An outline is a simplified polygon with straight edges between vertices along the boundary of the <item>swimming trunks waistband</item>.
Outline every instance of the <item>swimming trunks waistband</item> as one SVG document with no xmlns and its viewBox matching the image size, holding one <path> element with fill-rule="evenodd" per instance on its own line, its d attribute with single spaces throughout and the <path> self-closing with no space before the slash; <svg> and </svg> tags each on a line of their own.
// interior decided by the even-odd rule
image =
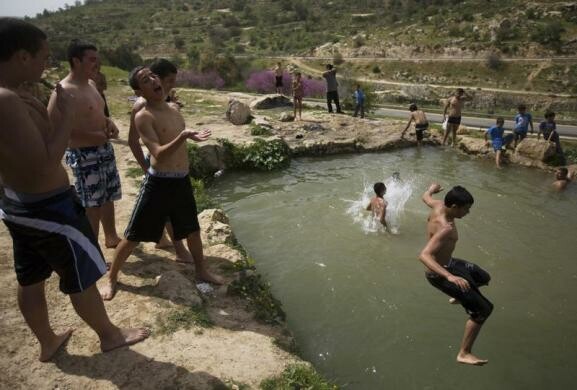
<svg viewBox="0 0 577 390">
<path fill-rule="evenodd" d="M 418 130 L 424 130 L 428 128 L 429 124 L 427 121 L 426 123 L 418 124 L 415 125 L 415 128 Z"/>
<path fill-rule="evenodd" d="M 156 171 L 154 168 L 150 167 L 148 169 L 148 174 L 155 177 L 164 178 L 183 178 L 185 177 L 190 173 L 186 172 L 166 172 Z"/>
<path fill-rule="evenodd" d="M 4 193 L 5 197 L 11 200 L 23 203 L 35 203 L 47 199 L 65 192 L 70 190 L 71 186 L 66 186 L 54 190 L 42 193 L 34 193 L 36 194 L 19 192 L 15 191 L 10 188 L 6 187 L 4 189 Z"/>
</svg>

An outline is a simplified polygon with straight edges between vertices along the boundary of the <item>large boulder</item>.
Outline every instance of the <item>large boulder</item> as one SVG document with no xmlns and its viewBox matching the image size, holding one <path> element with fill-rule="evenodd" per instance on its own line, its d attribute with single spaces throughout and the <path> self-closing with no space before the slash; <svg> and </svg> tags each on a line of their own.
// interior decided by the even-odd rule
<svg viewBox="0 0 577 390">
<path fill-rule="evenodd" d="M 279 120 L 282 122 L 291 122 L 295 120 L 293 113 L 289 112 L 284 112 L 280 114 Z"/>
<path fill-rule="evenodd" d="M 157 277 L 157 291 L 159 296 L 176 304 L 180 304 L 188 306 L 198 305 L 202 304 L 202 300 L 198 293 L 197 289 L 191 281 L 178 271 L 171 271 L 163 273 Z"/>
<path fill-rule="evenodd" d="M 232 229 L 228 223 L 228 219 L 222 210 L 216 209 L 208 209 L 200 213 L 198 217 L 201 228 L 202 241 L 210 245 L 214 245 L 223 243 L 226 244 L 234 244 L 235 238 Z"/>
<path fill-rule="evenodd" d="M 475 155 L 486 155 L 492 152 L 492 148 L 486 145 L 485 141 L 482 139 L 470 137 L 463 137 L 458 139 L 458 148 L 464 152 L 468 154 Z"/>
<path fill-rule="evenodd" d="M 224 169 L 226 165 L 224 160 L 225 160 L 226 151 L 223 146 L 219 144 L 214 142 L 208 143 L 203 143 L 199 145 L 198 152 L 200 158 L 202 162 L 203 169 L 210 173 L 213 173 L 220 170 Z"/>
<path fill-rule="evenodd" d="M 204 255 L 207 257 L 214 257 L 227 260 L 232 263 L 235 263 L 239 261 L 243 260 L 243 256 L 241 252 L 225 244 L 219 244 L 207 247 L 204 251 Z"/>
<path fill-rule="evenodd" d="M 274 94 L 268 94 L 270 95 L 265 95 L 261 97 L 257 98 L 250 103 L 250 109 L 268 109 L 282 107 L 292 107 L 292 101 L 284 95 Z"/>
<path fill-rule="evenodd" d="M 543 140 L 539 140 L 531 138 L 526 138 L 518 144 L 515 151 L 515 155 L 521 157 L 541 162 L 546 162 L 556 154 L 556 148 L 555 143 Z"/>
<path fill-rule="evenodd" d="M 252 119 L 251 111 L 249 106 L 235 99 L 230 99 L 228 105 L 226 116 L 227 120 L 236 125 L 242 125 L 250 123 Z"/>
</svg>

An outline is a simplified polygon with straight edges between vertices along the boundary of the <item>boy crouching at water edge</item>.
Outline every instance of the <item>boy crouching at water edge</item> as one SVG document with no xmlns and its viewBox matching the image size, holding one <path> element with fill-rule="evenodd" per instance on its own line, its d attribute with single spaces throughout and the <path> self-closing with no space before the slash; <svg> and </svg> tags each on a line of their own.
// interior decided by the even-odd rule
<svg viewBox="0 0 577 390">
<path fill-rule="evenodd" d="M 374 183 L 374 189 L 375 195 L 370 201 L 366 209 L 367 211 L 371 211 L 374 218 L 376 218 L 388 231 L 388 228 L 385 217 L 386 217 L 386 211 L 387 203 L 383 198 L 386 192 L 386 188 L 385 184 L 381 182 Z"/>
<path fill-rule="evenodd" d="M 485 134 L 485 141 L 487 146 L 489 146 L 488 136 L 492 137 L 491 138 L 491 144 L 495 153 L 495 159 L 496 165 L 499 169 L 501 166 L 501 157 L 503 148 L 505 148 L 512 142 L 514 138 L 514 134 L 509 134 L 506 136 L 504 136 L 504 118 L 500 117 L 496 119 L 496 124 L 488 129 Z"/>
<path fill-rule="evenodd" d="M 488 285 L 491 278 L 489 274 L 478 266 L 472 263 L 452 257 L 458 238 L 458 234 L 455 220 L 466 216 L 474 202 L 472 195 L 463 187 L 457 186 L 447 193 L 443 201 L 436 200 L 431 196 L 442 191 L 440 185 L 433 183 L 421 198 L 432 209 L 429 215 L 427 225 L 428 242 L 420 254 L 420 259 L 427 269 L 425 275 L 431 285 L 453 298 L 452 302 L 459 303 L 463 306 L 470 317 L 466 322 L 464 334 L 457 358 L 458 363 L 474 365 L 485 365 L 489 360 L 480 359 L 472 353 L 472 348 L 483 324 L 493 310 L 493 304 L 480 293 L 479 286 Z"/>
<path fill-rule="evenodd" d="M 0 201 L 0 217 L 7 226 L 13 241 L 14 263 L 18 284 L 18 306 L 27 324 L 40 343 L 39 360 L 43 362 L 51 359 L 72 334 L 72 329 L 57 333 L 51 327 L 45 291 L 45 282 L 54 271 L 60 278 L 60 290 L 69 296 L 75 311 L 99 337 L 101 350 L 105 352 L 126 345 L 134 344 L 147 338 L 151 332 L 143 328 L 119 328 L 110 321 L 95 283 L 106 271 L 106 266 L 97 240 L 86 214 L 62 164 L 62 160 L 77 118 L 75 96 L 58 84 L 53 94 L 53 114 L 50 119 L 46 108 L 35 98 L 18 90 L 22 83 L 39 81 L 50 53 L 46 35 L 38 28 L 21 20 L 10 18 L 0 18 L 0 119 L 0 181 L 4 187 L 5 195 Z"/>
<path fill-rule="evenodd" d="M 406 126 L 401 135 L 402 139 L 409 128 L 412 122 L 415 122 L 415 131 L 417 142 L 417 146 L 421 146 L 424 136 L 424 132 L 428 129 L 429 125 L 427 118 L 425 114 L 422 110 L 419 110 L 416 104 L 412 103 L 409 107 L 410 114 L 409 121 Z"/>
<path fill-rule="evenodd" d="M 198 132 L 185 128 L 184 119 L 177 109 L 168 105 L 159 78 L 146 67 L 137 67 L 130 73 L 129 83 L 135 92 L 146 100 L 145 106 L 135 115 L 135 127 L 151 155 L 151 163 L 141 187 L 135 206 L 123 239 L 116 250 L 108 278 L 109 282 L 101 291 L 102 297 L 107 301 L 115 296 L 119 269 L 140 242 L 159 242 L 167 219 L 171 222 L 175 239 L 180 240 L 186 238 L 189 250 L 193 257 L 197 279 L 207 282 L 222 284 L 221 280 L 208 272 L 206 268 L 194 195 L 188 174 L 188 157 L 185 140 L 190 139 L 200 142 L 205 141 L 211 134 L 209 130 Z"/>
</svg>

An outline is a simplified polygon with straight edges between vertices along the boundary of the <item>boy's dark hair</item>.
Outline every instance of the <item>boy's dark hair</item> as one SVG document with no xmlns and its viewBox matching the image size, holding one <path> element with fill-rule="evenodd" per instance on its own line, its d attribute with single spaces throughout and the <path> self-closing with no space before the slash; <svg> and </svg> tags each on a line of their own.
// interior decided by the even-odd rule
<svg viewBox="0 0 577 390">
<path fill-rule="evenodd" d="M 416 104 L 415 103 L 411 103 L 409 107 L 409 110 L 412 111 L 416 111 L 418 108 Z"/>
<path fill-rule="evenodd" d="M 142 70 L 146 68 L 145 66 L 136 66 L 129 74 L 129 75 L 128 79 L 130 87 L 135 91 L 140 90 L 140 88 L 138 80 L 136 76 Z"/>
<path fill-rule="evenodd" d="M 171 74 L 177 74 L 178 71 L 176 65 L 166 59 L 158 59 L 154 61 L 149 65 L 149 69 L 161 79 L 163 79 Z"/>
<path fill-rule="evenodd" d="M 78 39 L 73 39 L 70 43 L 67 49 L 67 58 L 69 63 L 72 68 L 73 64 L 73 59 L 76 58 L 80 60 L 84 57 L 84 52 L 88 50 L 92 50 L 97 51 L 96 46 L 90 43 L 82 41 Z"/>
<path fill-rule="evenodd" d="M 458 207 L 462 207 L 468 205 L 472 205 L 474 202 L 473 196 L 462 186 L 455 186 L 447 193 L 444 199 L 444 203 L 446 207 L 450 207 L 454 205 Z"/>
<path fill-rule="evenodd" d="M 568 173 L 568 169 L 565 167 L 560 167 L 562 168 L 558 168 L 558 172 L 562 174 L 564 176 L 562 177 L 567 177 Z"/>
<path fill-rule="evenodd" d="M 526 110 L 526 108 L 527 108 L 525 104 L 519 104 L 517 108 L 519 109 L 517 110 Z"/>
<path fill-rule="evenodd" d="M 497 117 L 496 120 L 497 125 L 499 123 L 504 123 L 504 118 L 502 117 Z"/>
<path fill-rule="evenodd" d="M 31 24 L 15 18 L 2 17 L 0 20 L 0 62 L 8 61 L 18 50 L 24 50 L 32 55 L 36 55 L 42 44 L 47 38 L 46 34 L 37 27 Z"/>
<path fill-rule="evenodd" d="M 333 69 L 333 65 L 331 64 L 327 64 L 326 67 L 326 69 L 330 70 Z"/>
<path fill-rule="evenodd" d="M 381 195 L 385 193 L 386 192 L 386 188 L 385 184 L 381 182 L 376 182 L 373 187 L 374 191 L 377 195 Z"/>
<path fill-rule="evenodd" d="M 462 88 L 457 88 L 456 91 L 457 94 L 464 94 L 464 89 Z"/>
<path fill-rule="evenodd" d="M 545 119 L 546 118 L 554 117 L 555 116 L 555 112 L 551 111 L 546 111 L 544 115 Z"/>
</svg>

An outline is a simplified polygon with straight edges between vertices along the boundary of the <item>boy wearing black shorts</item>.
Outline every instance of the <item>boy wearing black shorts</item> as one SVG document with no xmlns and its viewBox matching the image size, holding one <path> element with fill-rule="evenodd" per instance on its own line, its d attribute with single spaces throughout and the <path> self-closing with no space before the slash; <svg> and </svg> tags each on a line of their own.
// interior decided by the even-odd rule
<svg viewBox="0 0 577 390">
<path fill-rule="evenodd" d="M 467 215 L 474 201 L 473 197 L 464 187 L 456 186 L 446 194 L 444 201 L 433 199 L 432 195 L 441 191 L 441 187 L 434 183 L 429 188 L 422 197 L 423 201 L 432 209 L 428 219 L 427 230 L 429 241 L 421 252 L 420 259 L 427 269 L 426 277 L 430 284 L 450 296 L 453 303 L 459 302 L 469 315 L 457 360 L 460 363 L 472 365 L 484 365 L 489 361 L 479 358 L 472 353 L 472 348 L 483 324 L 493 310 L 493 304 L 481 294 L 478 287 L 489 284 L 490 278 L 489 274 L 478 266 L 472 263 L 452 257 L 458 238 L 458 234 L 455 220 L 462 218 Z"/>
<path fill-rule="evenodd" d="M 172 223 L 175 240 L 186 239 L 195 266 L 197 279 L 218 284 L 222 283 L 220 279 L 210 274 L 206 268 L 204 259 L 196 206 L 188 171 L 189 163 L 185 140 L 190 139 L 200 142 L 205 141 L 211 135 L 209 130 L 198 132 L 186 129 L 183 117 L 178 110 L 166 103 L 163 89 L 159 79 L 149 68 L 137 67 L 130 73 L 129 82 L 136 93 L 147 101 L 145 105 L 135 116 L 134 121 L 136 129 L 151 155 L 151 163 L 141 187 L 132 215 L 125 233 L 125 237 L 116 249 L 112 265 L 108 276 L 109 282 L 101 291 L 102 299 L 109 300 L 115 296 L 119 269 L 140 242 L 159 242 L 167 219 Z"/>
</svg>

